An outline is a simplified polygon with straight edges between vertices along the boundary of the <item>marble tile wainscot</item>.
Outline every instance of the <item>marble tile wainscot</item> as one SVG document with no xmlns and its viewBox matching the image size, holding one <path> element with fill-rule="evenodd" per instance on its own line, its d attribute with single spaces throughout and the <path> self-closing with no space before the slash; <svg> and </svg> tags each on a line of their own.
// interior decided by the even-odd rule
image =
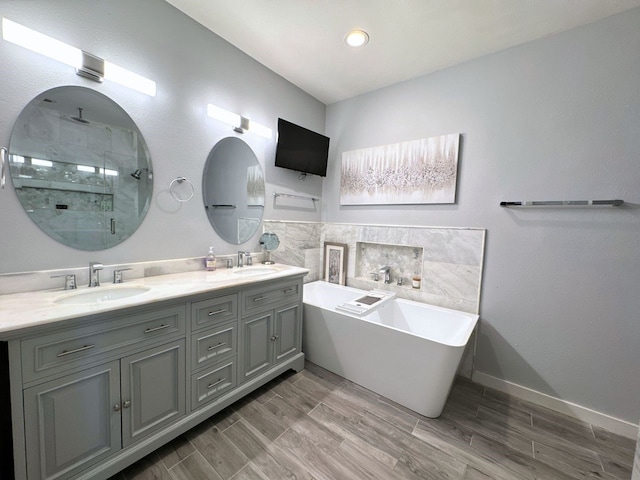
<svg viewBox="0 0 640 480">
<path fill-rule="evenodd" d="M 347 285 L 363 289 L 386 288 L 395 292 L 399 297 L 472 313 L 479 313 L 479 303 L 484 253 L 485 229 L 474 228 L 370 225 L 265 220 L 263 229 L 278 234 L 281 244 L 272 256 L 278 261 L 284 261 L 288 264 L 310 269 L 311 273 L 304 281 L 309 282 L 322 278 L 323 253 L 322 246 L 324 241 L 348 244 Z M 378 244 L 388 246 L 396 245 L 402 249 L 409 247 L 422 249 L 422 284 L 419 290 L 403 287 L 397 288 L 394 281 L 390 286 L 366 279 L 357 278 L 357 243 Z M 414 266 L 389 265 L 394 269 L 405 267 L 405 273 Z M 311 267 L 320 266 L 317 279 Z"/>
</svg>

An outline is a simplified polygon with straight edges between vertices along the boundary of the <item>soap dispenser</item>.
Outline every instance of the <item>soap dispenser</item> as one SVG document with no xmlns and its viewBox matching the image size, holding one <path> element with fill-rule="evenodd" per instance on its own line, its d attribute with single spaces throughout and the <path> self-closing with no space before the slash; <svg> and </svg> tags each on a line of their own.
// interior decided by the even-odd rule
<svg viewBox="0 0 640 480">
<path fill-rule="evenodd" d="M 205 259 L 205 262 L 206 270 L 211 271 L 217 270 L 216 269 L 216 258 L 214 252 L 214 247 L 210 245 L 209 250 L 209 251 Z"/>
</svg>

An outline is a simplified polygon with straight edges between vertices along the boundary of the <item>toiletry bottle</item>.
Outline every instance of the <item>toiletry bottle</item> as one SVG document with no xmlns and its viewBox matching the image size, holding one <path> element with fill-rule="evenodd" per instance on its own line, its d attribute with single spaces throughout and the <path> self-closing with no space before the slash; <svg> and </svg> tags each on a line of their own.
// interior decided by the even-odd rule
<svg viewBox="0 0 640 480">
<path fill-rule="evenodd" d="M 205 259 L 205 263 L 207 271 L 214 271 L 216 268 L 216 258 L 214 252 L 214 248 L 215 247 L 211 246 L 207 255 Z"/>
<path fill-rule="evenodd" d="M 421 281 L 421 276 L 417 274 L 415 274 L 412 278 L 412 287 L 415 289 L 420 289 Z"/>
</svg>

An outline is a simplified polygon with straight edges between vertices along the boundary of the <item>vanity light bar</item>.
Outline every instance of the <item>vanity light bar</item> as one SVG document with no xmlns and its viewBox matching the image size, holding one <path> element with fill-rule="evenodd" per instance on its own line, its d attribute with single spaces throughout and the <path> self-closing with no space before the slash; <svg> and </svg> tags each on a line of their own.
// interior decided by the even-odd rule
<svg viewBox="0 0 640 480">
<path fill-rule="evenodd" d="M 102 81 L 102 78 L 122 85 L 150 96 L 156 96 L 156 86 L 155 82 L 123 68 L 48 36 L 2 17 L 2 33 L 5 40 L 28 49 L 75 68 L 78 74 L 96 81 Z M 90 61 L 90 65 L 85 65 L 85 61 Z"/>
<path fill-rule="evenodd" d="M 273 134 L 271 129 L 265 126 L 253 121 L 246 117 L 234 113 L 212 104 L 208 104 L 207 109 L 207 113 L 209 117 L 219 120 L 234 127 L 234 131 L 241 133 L 248 131 L 264 138 L 271 139 Z"/>
</svg>

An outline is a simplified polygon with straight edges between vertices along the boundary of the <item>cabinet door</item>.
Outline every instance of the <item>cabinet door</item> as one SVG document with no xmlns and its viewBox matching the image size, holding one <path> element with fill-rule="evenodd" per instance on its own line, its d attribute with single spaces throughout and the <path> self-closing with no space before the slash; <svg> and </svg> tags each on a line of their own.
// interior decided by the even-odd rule
<svg viewBox="0 0 640 480">
<path fill-rule="evenodd" d="M 122 414 L 122 430 L 123 446 L 126 447 L 143 437 L 167 425 L 185 414 L 185 393 L 186 389 L 185 370 L 185 341 L 181 340 L 132 355 L 121 360 Z"/>
<path fill-rule="evenodd" d="M 121 448 L 120 399 L 120 377 L 119 362 L 115 361 L 74 374 L 62 377 L 24 390 L 25 423 L 27 464 L 28 479 L 52 479 L 70 475 L 74 472 L 99 461 Z"/>
<path fill-rule="evenodd" d="M 240 347 L 240 357 L 241 369 L 238 384 L 268 369 L 273 362 L 273 345 L 272 336 L 273 310 L 259 315 L 243 319 L 241 322 Z"/>
<path fill-rule="evenodd" d="M 279 363 L 300 352 L 301 350 L 301 325 L 302 321 L 300 303 L 295 304 L 275 309 L 275 314 L 274 335 L 275 363 Z"/>
</svg>

